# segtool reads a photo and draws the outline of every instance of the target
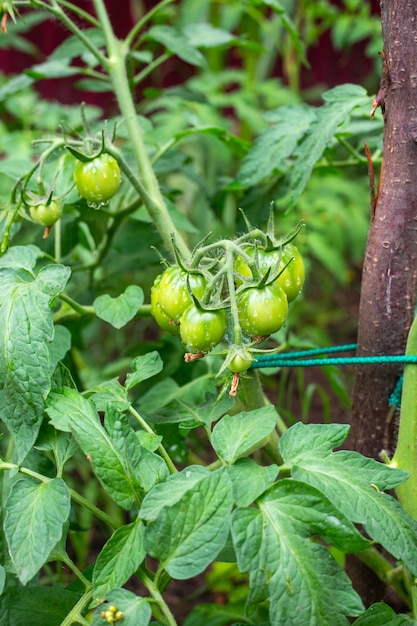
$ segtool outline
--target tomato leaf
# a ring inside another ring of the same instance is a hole
[[[53,315],[51,304],[64,288],[70,274],[70,269],[62,265],[46,266],[40,270],[36,277],[28,267],[35,259],[36,254],[33,250],[24,256],[24,260],[28,269],[16,271],[13,266],[16,260],[15,254],[5,256],[1,261],[8,266],[0,268],[0,348],[2,355],[0,362],[0,403],[2,407],[1,417],[14,439],[19,463],[25,458],[36,439],[43,416],[44,400],[51,388],[51,378],[55,363],[55,356],[51,356],[51,343],[54,337]]]
[[[54,336],[52,341],[49,347],[50,356],[51,374],[53,374],[58,364],[65,356],[71,347],[71,334],[69,330],[64,326],[59,325],[55,325],[54,330]]]
[[[232,481],[234,497],[237,506],[242,507],[248,506],[252,503],[273,484],[278,474],[279,469],[277,465],[260,466],[256,462],[249,458],[243,458],[237,460],[229,469],[229,473]]]
[[[51,423],[55,428],[72,433],[82,450],[91,460],[92,465],[98,479],[109,494],[119,506],[128,509],[136,502],[141,502],[142,492],[135,469],[140,460],[140,448],[132,430],[127,433],[123,423],[127,419],[119,413],[118,432],[111,436],[102,425],[92,402],[81,396],[75,389],[63,388],[51,392],[48,398],[46,410],[51,419]],[[134,442],[129,441],[133,436]]]
[[[54,428],[44,420],[34,447],[38,450],[49,451],[53,452],[58,467],[62,468],[68,459],[72,457],[78,448],[78,445],[70,433],[60,431]]]
[[[167,506],[172,506],[181,500],[184,494],[190,489],[196,485],[204,478],[209,477],[209,470],[202,466],[189,466],[182,471],[168,477],[166,481],[155,485],[151,491],[144,497],[140,511],[140,517],[145,520],[150,521],[155,520],[163,508]]]
[[[282,437],[280,443],[280,451],[286,464],[290,466],[293,477],[315,487],[331,501],[333,505],[355,523],[362,524],[369,536],[379,543],[394,556],[403,561],[413,574],[417,574],[417,523],[401,507],[397,500],[383,491],[397,487],[408,478],[407,472],[387,466],[372,459],[364,457],[358,453],[344,450],[333,452],[331,447],[341,445],[349,430],[347,426],[334,424],[320,425],[298,423],[291,427]]]
[[[202,22],[200,23],[194,23],[187,25],[184,29],[184,31],[190,44],[198,48],[212,48],[229,44],[234,41],[238,41],[237,37],[228,31],[220,28],[215,27],[211,24]]]
[[[288,204],[290,209],[294,206],[304,189],[310,177],[315,164],[321,157],[325,149],[333,138],[339,125],[343,123],[355,107],[360,106],[369,101],[369,97],[362,87],[350,84],[345,84],[336,87],[324,93],[322,97],[325,102],[324,106],[318,107],[315,111],[316,119],[311,125],[308,133],[296,152],[296,161],[291,173],[289,184],[290,193],[281,202]]]
[[[281,2],[278,0],[262,0],[262,3],[268,6],[281,17],[283,27],[284,27],[288,34],[295,49],[300,57],[300,59],[305,65],[309,65],[306,58],[306,52],[304,44],[300,36],[298,29],[290,18]]]
[[[57,584],[52,587],[32,583],[23,587],[16,578],[9,574],[7,578],[7,583],[4,591],[0,597],[0,611],[1,617],[0,622],[1,626],[11,625],[16,626],[27,626],[29,621],[30,626],[45,626],[46,615],[49,626],[59,626],[64,620],[75,604],[81,597],[81,593],[68,590]]]
[[[237,459],[248,454],[261,446],[264,441],[272,432],[276,426],[277,416],[276,410],[271,404],[261,408],[232,415],[225,415],[213,428],[211,443],[216,452],[226,463],[231,464]]]
[[[8,97],[27,88],[33,84],[34,80],[29,76],[25,74],[19,74],[8,79],[1,85],[0,90],[0,101],[4,101]]]
[[[9,268],[17,270],[26,270],[31,272],[34,268],[38,259],[45,255],[37,246],[35,246],[30,244],[26,246],[12,246],[0,260],[0,268]],[[19,173],[21,174],[22,165],[20,160],[20,166]],[[4,162],[2,160],[1,165],[3,166]]]
[[[69,58],[64,61],[60,59],[51,60],[38,64],[32,66],[31,68],[27,69],[25,73],[36,80],[67,77],[76,75],[80,73],[80,69],[77,67],[69,65]]]
[[[44,483],[36,483],[32,480],[24,478],[13,484],[5,505],[6,512],[4,526],[5,534],[10,554],[20,581],[24,584],[28,583],[45,563],[51,551],[62,536],[63,526],[68,518],[70,511],[70,497],[67,487],[62,479],[56,478]]]
[[[192,610],[183,623],[183,626],[200,626],[204,623],[204,626],[245,626],[244,623],[235,623],[231,624],[231,620],[236,618],[241,615],[242,619],[246,619],[242,605],[237,607],[230,604],[208,604],[201,603]],[[263,622],[262,624],[256,624],[256,626],[271,626],[270,623]]]
[[[158,25],[150,28],[147,33],[146,37],[160,43],[173,54],[174,54],[188,63],[192,65],[202,67],[205,63],[205,58],[196,47],[191,44],[188,38],[181,30],[165,25]]]
[[[125,388],[129,390],[141,382],[150,378],[160,373],[163,367],[163,362],[158,352],[154,351],[135,358],[132,362],[132,372],[129,372],[126,376]]]
[[[161,561],[161,565],[171,577],[178,579],[187,579],[200,573],[213,561],[224,546],[228,536],[230,517],[233,501],[231,483],[226,469],[222,468],[206,475],[182,495],[181,499],[172,505],[163,507],[155,519],[148,524],[145,531],[145,547],[150,554]]]
[[[86,51],[84,45],[77,36],[73,35],[68,37],[59,45],[55,49],[48,57],[50,61],[55,61],[59,60],[67,63],[71,60],[82,55]],[[101,30],[97,28],[89,28],[84,30],[85,36],[88,37],[89,41],[99,47],[105,45],[104,36]]]
[[[358,615],[363,609],[360,598],[352,588],[349,578],[334,560],[330,558],[328,550],[323,546],[311,541],[311,537],[317,535],[331,541],[333,545],[362,549],[367,543],[348,520],[342,515],[315,489],[291,479],[283,479],[277,483],[258,500],[259,508],[240,508],[234,512],[232,520],[232,535],[240,571],[248,571],[250,576],[250,590],[247,602],[247,612],[253,611],[259,602],[269,599],[271,624],[289,623],[293,626],[346,626],[346,615]],[[332,519],[333,532],[329,532],[329,523]]]
[[[313,108],[306,105],[287,105],[270,112],[268,117],[273,123],[256,138],[252,147],[243,161],[236,179],[245,187],[253,186],[272,174],[276,171],[285,172],[289,166],[287,160],[293,153],[299,140],[304,136],[311,124],[315,119]]]
[[[105,411],[108,404],[110,404],[122,412],[127,410],[131,403],[128,399],[128,395],[125,387],[120,383],[118,377],[94,386],[85,394],[94,404],[97,411]]]
[[[194,380],[186,389],[178,387],[171,379],[165,379],[156,385],[140,399],[140,409],[151,423],[184,423],[185,427],[205,424],[208,428],[212,422],[216,421],[232,407],[235,401],[229,396],[224,396],[217,402],[212,394],[212,380]]]
[[[109,323],[116,328],[120,329],[133,319],[144,300],[143,290],[139,286],[131,285],[126,288],[124,293],[113,299],[109,294],[104,294],[96,298],[93,303],[94,309],[98,317]]]
[[[415,620],[404,614],[397,615],[391,607],[381,602],[372,605],[354,622],[354,626],[409,626],[416,623]]]
[[[92,582],[93,582],[94,598],[102,598],[106,597],[109,591],[123,586],[126,582],[134,573],[142,562],[145,556],[145,551],[143,545],[144,526],[138,518],[133,522],[117,529],[104,546],[97,559],[94,566]]]

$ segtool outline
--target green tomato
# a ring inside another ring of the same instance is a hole
[[[169,319],[175,322],[179,322],[184,312],[193,302],[189,290],[190,289],[195,296],[200,299],[204,294],[206,283],[204,278],[201,274],[195,273],[187,273],[178,266],[171,266],[162,273],[159,285],[159,303],[162,310]]]
[[[102,204],[106,202],[115,195],[119,188],[121,181],[121,173],[117,160],[108,154],[104,153],[88,162],[77,161],[74,170],[74,180],[79,195],[93,205]]]
[[[180,327],[180,332],[181,340],[188,350],[195,352],[208,352],[219,343],[223,338],[227,328],[227,320],[225,311],[223,309],[212,311],[204,311],[196,307],[195,304],[191,304],[184,312],[181,318]]]
[[[300,293],[303,287],[305,278],[305,272],[304,263],[301,255],[295,245],[291,244],[288,244],[284,247],[280,267],[283,268],[288,262],[288,265],[281,274],[280,274],[275,282],[282,287],[286,294],[289,302],[292,302]]]
[[[160,287],[161,275],[157,276],[151,289],[151,312],[155,320],[161,329],[173,335],[179,335],[179,325],[171,322],[170,318],[165,314],[160,305],[159,300],[159,293]]]
[[[251,257],[254,258],[257,250],[260,274],[262,278],[270,268],[270,273],[274,273],[279,269],[283,269],[288,262],[288,266],[274,282],[281,286],[284,290],[287,296],[289,302],[293,301],[300,293],[304,284],[305,272],[303,260],[301,255],[295,245],[289,243],[284,246],[281,254],[281,249],[267,250],[260,248],[251,247],[244,251]],[[251,272],[249,266],[242,257],[237,256],[235,260],[234,267],[236,271],[245,277],[251,277]],[[241,280],[237,277],[236,284],[242,284]]]
[[[261,288],[251,287],[245,290],[239,298],[237,303],[238,307],[239,321],[244,332],[251,337],[266,336],[278,331],[284,324],[287,318],[288,312],[288,302],[287,297],[283,289],[278,284],[271,284]]]
[[[53,200],[48,204],[43,203],[33,206],[29,206],[29,212],[32,219],[35,223],[46,227],[50,227],[58,221],[62,214],[62,207],[57,201]]]
[[[247,371],[250,367],[254,359],[252,357],[250,353],[245,351],[243,354],[239,352],[235,354],[229,363],[228,368],[234,373],[241,373]]]

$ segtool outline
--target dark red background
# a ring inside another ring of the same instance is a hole
[[[365,54],[366,42],[360,42],[348,50],[335,51],[332,46],[330,33],[326,32],[322,35],[317,43],[309,49],[308,56],[310,67],[302,70],[302,87],[309,87],[322,84],[323,89],[347,82],[365,84],[372,91],[377,89],[377,78],[372,72],[376,59],[369,59]],[[53,20],[49,20],[31,30],[30,38],[41,50],[41,57],[35,60],[14,50],[0,50],[0,69],[4,74],[18,73],[29,67],[35,62],[42,62],[49,53],[67,36],[67,32],[62,25]],[[48,81],[40,81],[38,88],[45,98],[58,100],[64,103],[76,102],[81,100],[101,105],[106,109],[111,108],[111,95],[81,92],[73,88],[73,79],[55,79]],[[105,0],[116,35],[122,37],[126,35],[133,23],[131,4],[128,0]],[[184,77],[190,75],[193,69],[174,58],[168,62],[164,72],[153,78],[157,83],[147,83],[157,87],[166,87],[182,81]],[[86,10],[92,10],[92,0],[78,0],[78,5]],[[379,15],[379,0],[369,0],[374,14]],[[151,0],[147,0],[143,3],[150,8],[156,3]],[[280,76],[281,70],[277,66],[275,75]],[[340,0],[335,0],[334,5],[341,5]],[[0,37],[8,37],[2,33]]]

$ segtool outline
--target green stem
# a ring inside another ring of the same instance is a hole
[[[417,405],[417,364],[407,362],[405,366],[401,404],[400,420],[396,450],[390,465],[407,471],[410,475],[406,481],[396,488],[397,496],[405,511],[417,520]],[[416,316],[409,332],[406,349],[406,355],[417,355],[417,318]]]
[[[173,252],[172,237],[173,235],[177,246],[185,257],[189,257],[189,250],[185,241],[174,225],[172,219],[164,202],[158,182],[149,159],[141,128],[138,122],[137,115],[130,88],[126,64],[126,60],[129,50],[127,43],[116,39],[103,0],[93,0],[96,12],[104,34],[106,42],[108,57],[104,66],[108,71],[118,103],[128,131],[130,141],[143,183],[148,196],[144,201],[146,208],[166,247]]]
[[[238,346],[242,345],[242,332],[239,319],[239,311],[236,296],[236,289],[234,281],[233,265],[234,261],[234,257],[232,252],[229,247],[226,251],[226,258],[225,263],[227,283],[230,301],[230,309],[233,326],[233,342]]]
[[[20,202],[19,204],[14,205],[13,209],[10,209],[7,216],[5,225],[3,233],[3,237],[0,246],[0,255],[6,253],[9,247],[11,239],[11,232],[12,226],[19,211],[21,206]]]
[[[62,237],[61,220],[57,220],[59,221],[54,225],[53,234],[54,232],[54,257],[57,264],[61,263],[62,251]]]
[[[242,376],[239,382],[239,394],[242,395],[243,401],[248,410],[253,410],[265,406],[269,403],[263,392],[262,386],[260,380],[258,370],[248,370],[245,376]],[[278,450],[279,436],[275,429],[271,434],[268,441],[263,448],[270,458],[279,465],[282,465],[283,460]],[[282,430],[281,418],[279,417],[278,427]]]
[[[375,548],[372,547],[355,554],[355,556],[375,573],[379,579],[392,588],[403,601],[408,605],[413,602],[408,592],[406,582],[407,572],[401,567],[397,568],[393,568],[392,564]],[[411,595],[413,594],[412,587],[411,589]]]
[[[340,135],[336,135],[336,138],[343,147],[355,158],[358,163],[366,163],[367,161],[366,157],[365,157],[355,150],[351,145],[345,138]]]
[[[82,583],[85,586],[86,590],[91,590],[92,584],[84,575],[77,566],[68,555],[67,553],[63,552],[58,556],[61,560],[76,576]]]
[[[72,499],[91,511],[95,516],[103,521],[113,529],[117,529],[120,525],[119,523],[88,500],[73,489],[67,485],[67,488]],[[14,463],[0,462],[0,470],[17,470],[22,474],[29,476],[41,482],[45,483],[50,482],[53,478],[48,477],[26,467],[21,467]]]
[[[61,623],[60,626],[70,626],[74,624],[88,624],[87,620],[82,617],[82,614],[88,606],[92,598],[92,590],[89,590],[84,594],[71,610],[66,617]]]
[[[106,68],[106,59],[85,33],[81,30],[63,10],[56,0],[52,0],[51,6],[43,2],[37,2],[36,0],[32,0],[30,4],[33,7],[41,8],[52,14],[56,18],[64,24],[72,34],[74,34],[95,57],[101,66]],[[97,23],[94,20],[92,24]]]
[[[136,74],[133,79],[133,83],[136,87],[138,85],[149,75],[158,67],[163,64],[166,60],[173,55],[167,53],[163,53],[158,57],[151,62],[141,71]]]
[[[95,315],[94,308],[91,306],[85,306],[81,305],[74,300],[69,296],[62,292],[59,297],[62,301],[69,305],[75,312],[81,316],[88,316],[90,317]]]
[[[100,509],[86,498],[77,492],[73,489],[67,486],[69,492],[72,499],[90,511],[96,517],[101,520],[105,523],[113,530],[118,528],[122,525],[106,513]]]
[[[155,435],[154,431],[144,419],[134,408],[135,407],[130,406],[128,410],[131,414],[136,420],[144,431],[149,433]],[[157,447],[157,451],[165,461],[169,469],[171,474],[177,473],[178,471],[168,454],[163,445],[161,444]]]
[[[145,574],[142,571],[139,575],[142,581],[147,588],[150,593],[152,597],[155,601],[159,608],[166,621],[167,626],[179,626],[165,601],[155,583]]]
[[[253,410],[265,406],[269,403],[265,397],[260,381],[259,374],[256,370],[249,370],[244,377],[242,375],[239,386],[239,391],[242,397],[247,410]]]
[[[410,588],[411,593],[412,609],[412,614],[413,618],[417,621],[417,585],[415,580],[413,577],[413,580],[411,584],[411,590]]]
[[[133,27],[127,36],[125,41],[129,47],[133,46],[135,38],[145,25],[146,23],[150,21],[155,14],[164,7],[174,2],[174,0],[162,0],[158,3],[139,20]]]
[[[97,28],[99,27],[99,23],[91,14],[70,2],[66,0],[60,0],[60,4],[67,9],[73,13],[79,18],[89,23],[93,26]]]

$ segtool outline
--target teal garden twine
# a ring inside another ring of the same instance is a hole
[[[261,355],[251,364],[251,368],[286,367],[301,367],[335,365],[350,365],[400,363],[417,363],[417,355],[388,355],[366,356],[348,356],[344,357],[332,356],[323,356],[344,352],[356,350],[357,344],[344,344],[346,345],[290,352],[271,355]],[[393,406],[399,406],[400,402],[402,383],[402,377],[401,377],[390,397],[389,404]]]

